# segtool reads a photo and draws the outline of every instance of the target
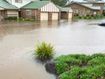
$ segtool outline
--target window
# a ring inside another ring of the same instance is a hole
[[[78,9],[75,9],[74,13],[79,13]]]
[[[22,3],[22,0],[15,0],[16,3]]]
[[[96,15],[98,13],[94,11],[93,14]]]
[[[30,10],[26,10],[26,15],[30,16],[31,14],[32,16],[32,11]]]

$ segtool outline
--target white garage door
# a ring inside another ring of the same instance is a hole
[[[52,13],[52,20],[58,20],[59,18],[57,17],[59,17],[58,13]]]
[[[68,18],[68,19],[72,19],[73,15],[72,17],[72,13],[69,13]]]
[[[48,20],[48,13],[41,13],[40,17],[41,15],[41,21]]]
[[[18,17],[18,11],[7,11],[7,16],[10,17]]]

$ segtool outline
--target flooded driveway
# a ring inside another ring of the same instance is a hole
[[[45,70],[44,66],[36,61],[35,61],[33,53],[33,51],[35,47],[38,43],[43,41],[48,42],[54,45],[56,51],[56,55],[66,54],[77,53],[91,54],[99,52],[105,52],[105,27],[102,27],[94,24],[102,22],[104,20],[100,20],[96,21],[85,21],[71,22],[73,23],[67,22],[52,22],[46,23],[48,22],[38,23],[1,23],[0,26],[0,79],[55,79],[53,75],[47,73]]]

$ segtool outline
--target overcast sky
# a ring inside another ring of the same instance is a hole
[[[84,1],[82,0],[69,0],[72,1]],[[105,0],[102,0],[104,1],[105,1]]]

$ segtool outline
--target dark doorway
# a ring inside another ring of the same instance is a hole
[[[61,12],[61,19],[68,19],[68,13],[66,12]]]

